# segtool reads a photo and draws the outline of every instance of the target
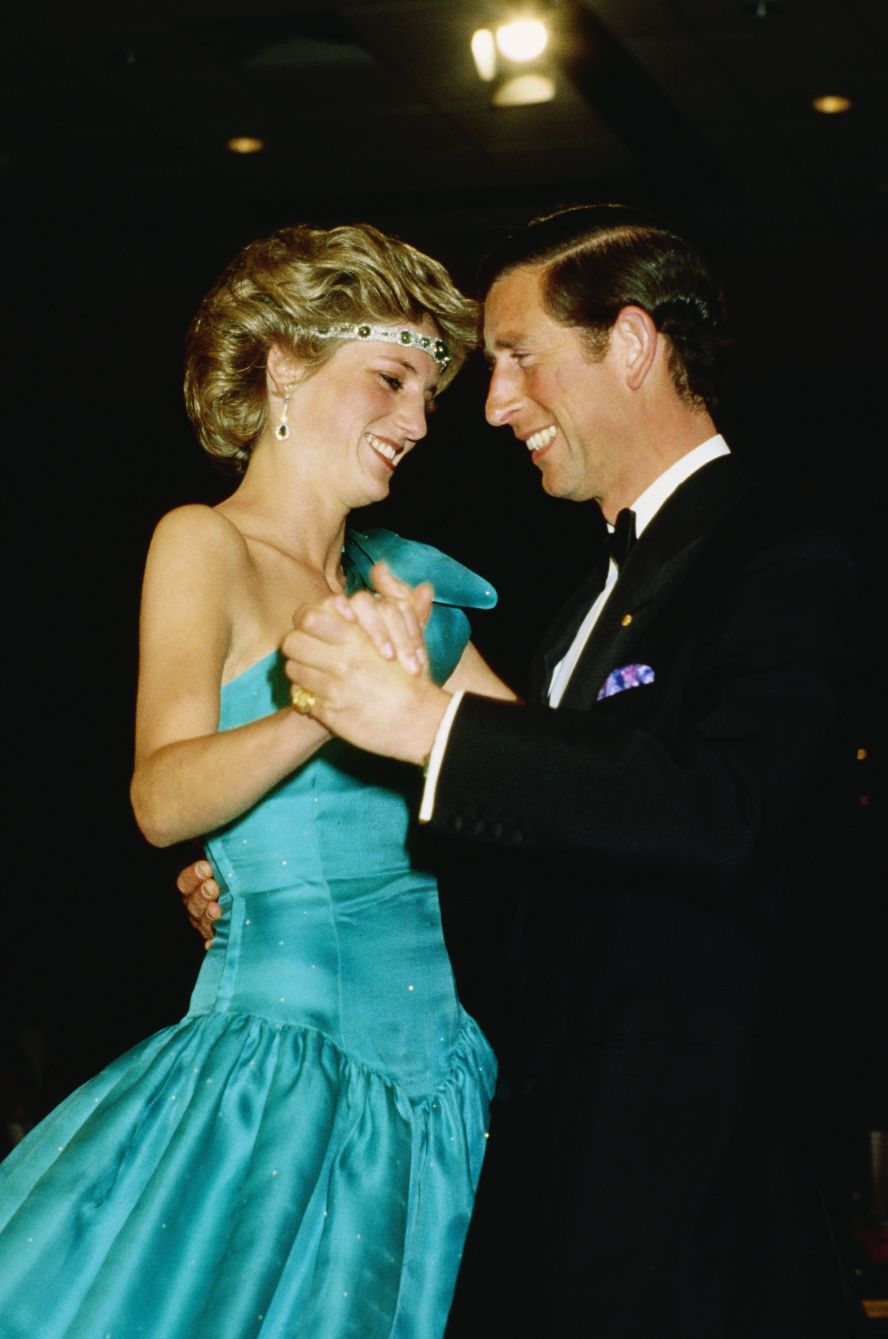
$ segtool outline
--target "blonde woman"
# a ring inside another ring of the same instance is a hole
[[[223,912],[184,1020],[140,1044],[71,1096],[22,1143],[0,1171],[0,1303],[4,1339],[238,1339],[299,1335],[311,1339],[435,1339],[444,1328],[483,1153],[494,1060],[485,1039],[457,1000],[441,931],[434,876],[412,865],[406,849],[412,770],[353,751],[292,706],[277,647],[298,604],[366,586],[377,559],[407,581],[430,580],[437,592],[425,636],[431,670],[438,681],[511,697],[470,645],[463,606],[484,607],[496,598],[483,580],[440,553],[384,532],[349,532],[349,510],[384,498],[399,464],[425,435],[428,404],[455,374],[474,338],[477,314],[437,262],[365,225],[330,229],[288,228],[245,248],[206,297],[188,335],[186,382],[188,412],[205,449],[243,470],[240,485],[219,507],[181,507],[159,522],[144,578],[133,807],[145,836],[161,847],[201,833],[221,888]],[[392,624],[392,654],[409,655],[409,637]]]

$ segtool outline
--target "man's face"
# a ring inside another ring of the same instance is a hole
[[[577,329],[559,324],[544,310],[541,286],[543,268],[526,266],[507,273],[492,285],[483,309],[485,350],[492,369],[485,417],[493,426],[510,426],[517,438],[525,443],[542,475],[543,488],[551,495],[579,501],[595,498],[601,503],[619,483],[621,437],[625,434],[625,399],[618,364],[611,347],[597,360]]]

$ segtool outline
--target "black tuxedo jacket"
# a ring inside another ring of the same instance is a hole
[[[438,782],[433,826],[440,831],[498,845],[504,874],[524,889],[512,944],[516,988],[512,1038],[503,1062],[505,1099],[496,1113],[463,1287],[449,1336],[502,1332],[569,1339],[800,1339],[845,1334],[836,1270],[791,1096],[791,1038],[786,1037],[785,951],[800,923],[810,816],[840,742],[843,694],[849,691],[848,625],[853,577],[849,559],[833,537],[767,501],[730,457],[703,466],[671,496],[645,530],[625,564],[556,711],[543,705],[547,681],[602,584],[596,572],[556,619],[537,662],[535,700],[520,706],[468,696],[458,710]],[[647,666],[654,680],[601,697],[610,675],[631,666]]]

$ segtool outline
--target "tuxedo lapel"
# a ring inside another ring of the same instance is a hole
[[[730,457],[721,457],[695,472],[666,502],[637,541],[628,558],[583,651],[561,700],[565,708],[584,708],[592,705],[606,676],[617,666],[633,663],[632,649],[668,596],[699,557],[711,533],[724,515],[741,501],[751,483]],[[583,612],[573,630],[582,622]]]
[[[582,584],[565,603],[552,621],[532,664],[529,694],[530,700],[546,702],[549,683],[555,667],[567,652],[580,625],[605,584],[608,565],[607,553],[602,551],[598,562]]]

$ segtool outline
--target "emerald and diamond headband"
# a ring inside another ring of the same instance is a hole
[[[303,332],[318,339],[337,339],[347,341],[376,341],[390,343],[405,347],[417,348],[432,357],[441,372],[445,371],[452,361],[452,355],[448,345],[443,339],[423,334],[410,328],[380,325],[366,322],[351,324],[341,324],[308,328]]]

